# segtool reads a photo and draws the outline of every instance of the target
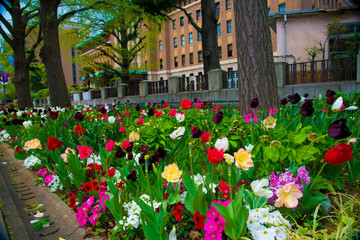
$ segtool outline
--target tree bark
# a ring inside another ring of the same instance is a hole
[[[67,88],[63,71],[60,52],[59,35],[58,30],[59,22],[57,17],[58,13],[57,11],[61,0],[40,0],[40,23],[43,33],[43,45],[40,54],[43,64],[44,62],[47,78],[47,83],[49,88],[51,103],[52,106],[58,106],[63,107],[70,106],[71,104],[68,94]]]
[[[211,70],[216,69],[220,69],[220,65],[218,51],[217,27],[217,20],[216,15],[215,0],[201,0],[202,27],[201,29],[202,39],[203,62],[204,66],[204,72],[207,73]]]
[[[254,98],[259,98],[260,103],[259,108],[266,111],[274,105],[278,105],[279,101],[272,50],[270,31],[267,15],[267,2],[264,0],[254,0],[250,2],[241,0],[234,0],[235,21],[238,65],[238,78],[239,100],[240,113],[245,116],[250,108],[250,101]]]

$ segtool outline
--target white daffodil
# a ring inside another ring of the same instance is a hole
[[[268,186],[269,184],[269,180],[267,179],[262,179],[260,180],[256,180],[251,183],[251,187],[255,195],[262,197],[264,197],[269,198],[273,196],[273,192],[271,190],[263,189],[263,188]]]
[[[343,102],[343,98],[341,97],[339,97],[333,104],[331,108],[333,112],[340,111],[341,106],[342,108]]]
[[[185,127],[179,127],[179,128],[170,134],[170,137],[173,139],[175,139],[183,135],[184,135],[185,131]]]
[[[111,116],[109,117],[108,118],[108,123],[113,124],[116,120],[116,118],[112,116]]]
[[[175,116],[176,120],[179,122],[183,122],[185,118],[185,114],[177,113]]]
[[[222,148],[224,152],[228,149],[228,147],[229,143],[228,138],[224,137],[225,138],[217,139],[217,141],[215,143],[215,148],[216,148],[220,151]]]

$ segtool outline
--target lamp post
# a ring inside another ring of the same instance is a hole
[[[1,79],[3,86],[4,102],[4,107],[7,103],[6,97],[5,84],[5,79],[6,81],[4,70],[5,67],[4,66],[0,66],[1,70]]]

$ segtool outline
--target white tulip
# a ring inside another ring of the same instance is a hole
[[[273,196],[273,192],[271,190],[263,189],[263,188],[268,186],[269,184],[269,180],[267,179],[262,179],[260,180],[256,180],[251,183],[251,187],[255,195],[262,197],[264,197],[269,198]]]
[[[177,240],[176,235],[176,228],[174,225],[173,228],[169,235],[169,240]]]
[[[183,122],[185,118],[185,114],[177,113],[176,116],[175,115],[177,121],[179,122]]]
[[[175,139],[183,135],[184,135],[185,131],[185,127],[180,127],[172,133],[170,135],[171,138],[174,139]]]
[[[356,110],[359,108],[355,106],[351,106],[344,109],[345,110]]]
[[[108,117],[108,121],[111,125],[112,124],[116,121],[116,118],[112,116]]]
[[[224,152],[228,149],[228,143],[229,145],[228,138],[224,137],[225,138],[217,139],[217,141],[215,143],[215,148],[216,148],[220,151],[222,148]]]
[[[28,120],[30,121],[24,121],[23,124],[24,128],[25,126],[25,129],[29,129],[32,125],[32,121]]]
[[[246,151],[250,153],[251,153],[252,149],[253,149],[254,145],[250,144],[246,146],[245,147]]]
[[[341,97],[339,97],[333,104],[331,108],[333,112],[334,111],[335,112],[340,110],[340,109],[343,104],[343,98]]]

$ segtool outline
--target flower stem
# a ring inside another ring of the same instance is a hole
[[[301,162],[304,158],[306,154],[310,147],[310,146],[314,145],[312,144],[319,140],[326,137],[327,136],[329,135],[327,134],[324,135],[319,137],[314,140],[309,144],[304,153],[300,161]]]
[[[212,163],[211,181],[210,192],[210,197],[212,203],[213,197],[213,180],[214,170],[214,166]]]
[[[324,168],[327,164],[327,162],[324,164],[323,165],[319,171],[313,182],[311,184],[308,191],[310,192],[310,191],[315,183],[316,183],[318,178],[320,174],[323,170]]]
[[[234,199],[233,198],[232,188],[231,179],[232,178],[231,171],[231,167],[232,166],[228,165],[228,172],[229,182],[230,200]]]
[[[287,130],[287,129],[294,121],[298,119],[301,115],[299,115],[291,121],[286,127],[284,131]]]

